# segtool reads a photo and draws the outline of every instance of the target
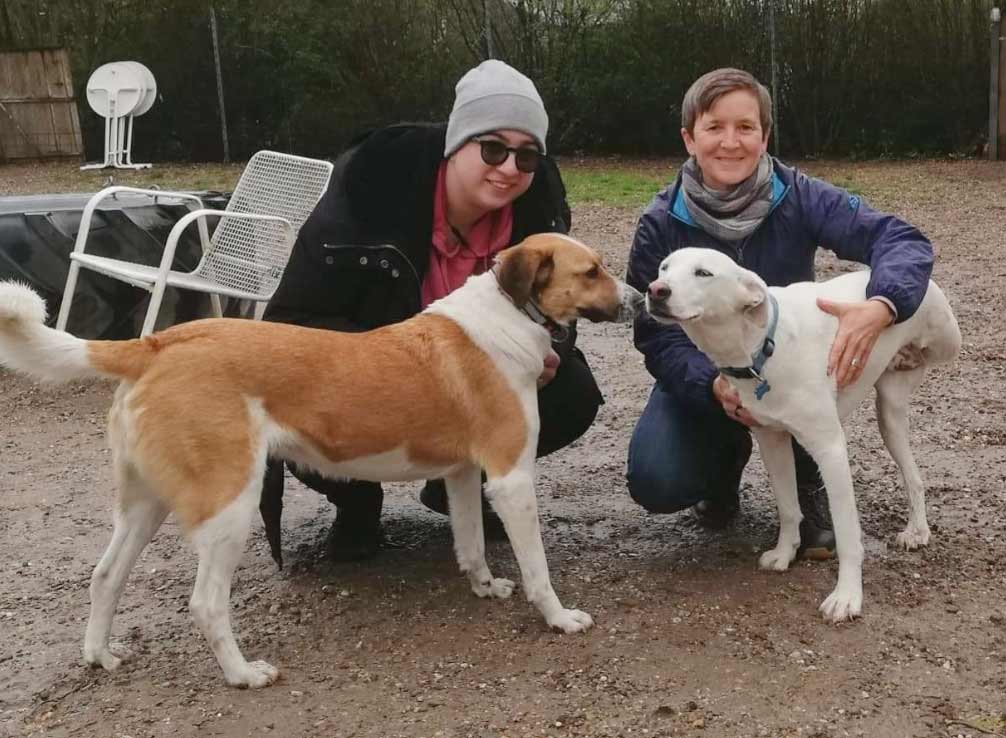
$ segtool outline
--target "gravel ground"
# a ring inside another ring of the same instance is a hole
[[[232,601],[238,635],[246,654],[280,666],[283,679],[265,691],[230,690],[186,610],[196,564],[170,519],[142,557],[122,598],[113,636],[134,650],[135,658],[114,674],[87,669],[80,660],[90,572],[108,540],[111,478],[103,434],[112,387],[103,383],[42,387],[0,372],[4,421],[0,436],[0,582],[0,735],[125,737],[172,736],[738,736],[1006,736],[1006,423],[1006,329],[1006,164],[956,162],[806,164],[811,169],[912,220],[931,236],[941,255],[934,275],[948,294],[965,334],[961,360],[930,375],[913,404],[912,441],[928,487],[933,542],[922,552],[899,552],[892,544],[906,513],[896,468],[883,449],[870,402],[848,422],[851,456],[866,542],[864,618],[848,625],[828,626],[816,610],[834,584],[837,564],[800,562],[784,575],[758,571],[757,553],[772,544],[776,523],[772,497],[759,459],[746,471],[742,513],[728,530],[713,534],[695,526],[687,514],[653,517],[633,504],[624,489],[624,463],[629,435],[651,385],[626,326],[582,326],[580,339],[608,400],[592,429],[579,442],[539,464],[539,496],[553,583],[565,604],[591,612],[598,625],[584,636],[552,634],[521,596],[495,603],[474,598],[454,564],[448,522],[417,503],[417,485],[396,485],[386,501],[386,529],[403,547],[361,564],[331,564],[323,558],[325,533],[335,514],[325,499],[289,480],[284,524],[287,570],[276,571],[259,526],[235,579]],[[602,250],[615,270],[622,271],[638,211],[581,203],[574,208],[575,235]],[[489,558],[498,576],[518,577],[507,542],[490,541]],[[822,255],[821,276],[855,268]]]

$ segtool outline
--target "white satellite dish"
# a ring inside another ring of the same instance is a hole
[[[149,168],[151,164],[134,164],[131,160],[133,118],[150,110],[156,98],[156,82],[150,70],[138,61],[104,63],[92,73],[87,84],[87,101],[93,111],[105,118],[105,155],[102,163],[81,166],[82,170],[108,167],[140,169]]]

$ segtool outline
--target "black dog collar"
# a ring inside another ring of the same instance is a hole
[[[558,323],[553,319],[544,313],[540,308],[533,300],[529,299],[523,308],[517,308],[534,322],[547,330],[552,338],[553,342],[562,343],[568,338],[569,332],[568,328]],[[499,284],[498,274],[494,265],[490,270],[502,294],[509,300],[513,302],[511,297]]]

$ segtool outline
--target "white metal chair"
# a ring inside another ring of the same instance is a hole
[[[199,198],[193,194],[115,186],[100,191],[90,199],[83,212],[56,326],[65,331],[80,268],[89,269],[149,291],[151,296],[140,337],[153,331],[166,286],[209,293],[214,315],[222,316],[220,296],[256,301],[255,319],[259,319],[280,281],[298,231],[326,190],[332,170],[331,162],[261,150],[251,158],[242,174],[225,210],[204,209]],[[84,253],[94,211],[101,201],[120,192],[138,193],[157,198],[171,197],[195,202],[197,208],[180,219],[170,232],[158,267]],[[192,272],[182,272],[171,269],[179,237],[193,221],[197,222],[203,258]],[[221,218],[211,238],[208,234],[206,216]]]

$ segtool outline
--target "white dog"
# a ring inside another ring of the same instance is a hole
[[[842,421],[875,386],[877,415],[884,443],[900,468],[908,499],[908,525],[896,540],[904,549],[914,549],[929,542],[923,483],[909,445],[907,415],[910,397],[931,365],[952,360],[960,349],[962,335],[943,291],[932,281],[919,309],[910,319],[883,330],[858,380],[840,391],[826,370],[829,352],[837,330],[837,319],[816,307],[816,297],[840,301],[864,301],[869,271],[859,271],[820,283],[804,282],[781,288],[768,288],[761,278],[733,262],[728,256],[711,249],[682,248],[664,259],[647,297],[647,308],[657,322],[679,324],[697,347],[719,368],[754,368],[749,379],[727,378],[759,426],[753,429],[776,495],[780,518],[778,544],[760,557],[761,568],[782,571],[794,560],[800,541],[800,519],[791,436],[795,437],[818,464],[826,487],[835,531],[839,564],[838,585],[819,608],[827,620],[838,622],[861,614],[863,546]]]
[[[30,288],[11,283],[0,284],[0,364],[43,379],[60,380],[97,375],[121,379],[110,414],[109,435],[119,487],[113,538],[92,576],[90,616],[84,642],[84,659],[91,664],[113,670],[121,661],[108,644],[113,614],[131,568],[168,513],[174,513],[200,558],[190,609],[231,685],[258,688],[274,681],[279,672],[265,661],[246,662],[232,633],[229,608],[231,582],[258,506],[267,454],[289,460],[331,476],[381,481],[445,478],[458,561],[478,597],[509,597],[514,582],[492,576],[486,561],[480,502],[480,470],[487,474],[486,493],[506,528],[521,571],[525,593],[550,626],[572,634],[593,625],[588,613],[563,607],[552,587],[540,532],[534,486],[534,467],[539,427],[536,380],[551,349],[550,334],[560,334],[573,319],[629,321],[642,306],[644,297],[606,272],[595,252],[569,237],[543,233],[501,253],[494,271],[469,279],[463,286],[406,322],[355,334],[244,320],[212,319],[183,324],[137,341],[86,341],[44,326],[45,304]]]

